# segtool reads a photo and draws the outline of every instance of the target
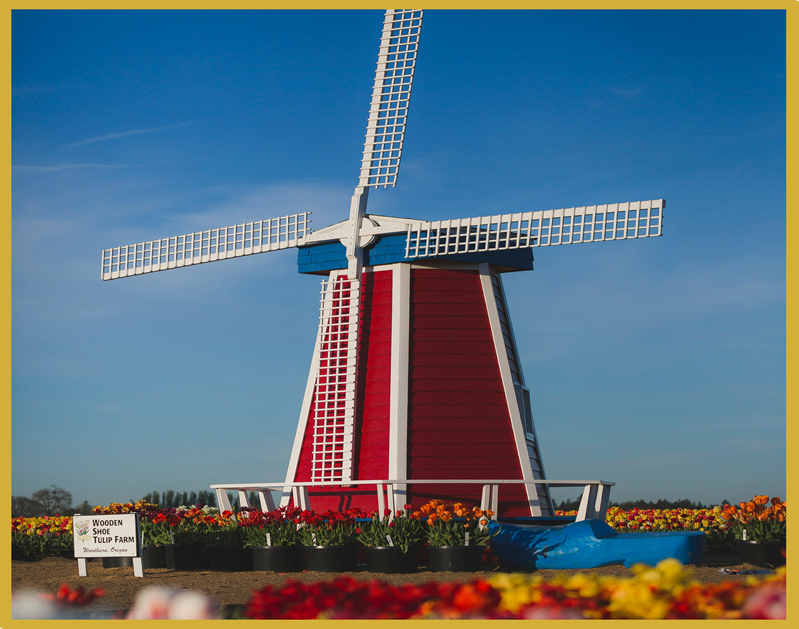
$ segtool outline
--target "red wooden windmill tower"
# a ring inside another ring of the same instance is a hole
[[[369,511],[377,506],[374,488],[362,481],[399,480],[405,500],[417,506],[433,497],[480,501],[480,485],[412,484],[414,480],[490,479],[523,480],[545,479],[544,467],[502,283],[501,273],[533,269],[533,247],[660,236],[665,202],[661,200],[540,211],[433,222],[366,214],[369,187],[395,186],[401,156],[423,11],[388,10],[385,15],[360,177],[347,220],[311,233],[307,213],[232,226],[105,250],[102,257],[102,279],[108,280],[297,246],[300,273],[323,275],[319,329],[285,483],[314,483],[309,496],[313,509],[360,507]],[[515,484],[503,490],[502,515],[550,515],[553,509],[546,485]]]

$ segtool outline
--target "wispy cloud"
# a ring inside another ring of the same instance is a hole
[[[98,136],[82,140],[67,144],[66,146],[71,147],[79,146],[97,143],[132,136],[152,133],[181,127],[193,124],[193,121],[164,126],[130,130],[126,131]]]
[[[614,96],[626,99],[632,99],[636,98],[645,92],[648,87],[644,85],[632,86],[634,87],[624,86],[615,86],[607,88],[609,93]]]
[[[13,165],[11,170],[22,172],[51,172],[74,169],[109,168],[124,168],[135,167],[135,165],[117,164],[83,163],[63,163],[48,166],[36,165]]]
[[[12,97],[15,98],[25,97],[30,95],[54,91],[52,87],[44,84],[33,84],[33,83],[24,86],[12,88]]]

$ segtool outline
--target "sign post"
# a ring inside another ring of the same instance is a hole
[[[135,577],[144,577],[141,553],[141,537],[138,513],[126,513],[128,514],[78,515],[73,516],[74,554],[78,562],[79,576],[87,576],[88,570],[87,557],[132,557]]]

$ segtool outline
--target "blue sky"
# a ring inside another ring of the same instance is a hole
[[[316,333],[319,280],[296,272],[296,251],[289,250],[112,282],[99,281],[100,252],[104,248],[308,210],[315,230],[345,219],[357,180],[382,19],[382,11],[15,11],[13,18],[13,495],[28,495],[53,483],[70,490],[76,503],[136,499],[153,490],[193,491],[215,483],[272,481],[284,478]],[[614,499],[745,500],[760,492],[785,497],[785,17],[778,11],[427,11],[398,186],[370,194],[369,212],[430,220],[661,198],[667,199],[663,238],[536,249],[536,271],[503,276],[548,477],[615,480]]]

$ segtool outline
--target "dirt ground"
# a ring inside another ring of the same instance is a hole
[[[247,572],[223,572],[206,570],[180,571],[165,569],[145,570],[145,578],[134,578],[132,567],[104,568],[99,560],[88,562],[88,577],[79,577],[76,560],[57,557],[47,557],[34,562],[12,560],[12,590],[32,589],[54,594],[63,582],[73,589],[82,586],[87,589],[102,588],[107,594],[86,608],[87,612],[107,613],[130,609],[138,591],[149,586],[166,586],[202,592],[219,604],[221,613],[247,603],[253,591],[267,584],[280,585],[291,579],[309,582],[334,579],[338,573],[307,572],[295,573]],[[364,565],[358,572],[346,573],[358,579],[369,580],[377,578],[395,585],[406,583],[424,583],[431,580],[442,581],[467,581],[477,577],[488,577],[495,573],[504,571],[500,565],[484,564],[484,571],[473,573],[432,573],[423,566],[414,574],[389,575],[366,572]],[[700,565],[691,566],[695,580],[702,582],[742,581],[746,576],[725,574],[718,571],[723,568],[743,570],[758,568],[747,564],[739,564],[736,557],[705,557]],[[586,570],[540,570],[536,573],[548,578],[558,574],[581,572],[613,576],[618,578],[631,577],[633,572],[620,565]]]

